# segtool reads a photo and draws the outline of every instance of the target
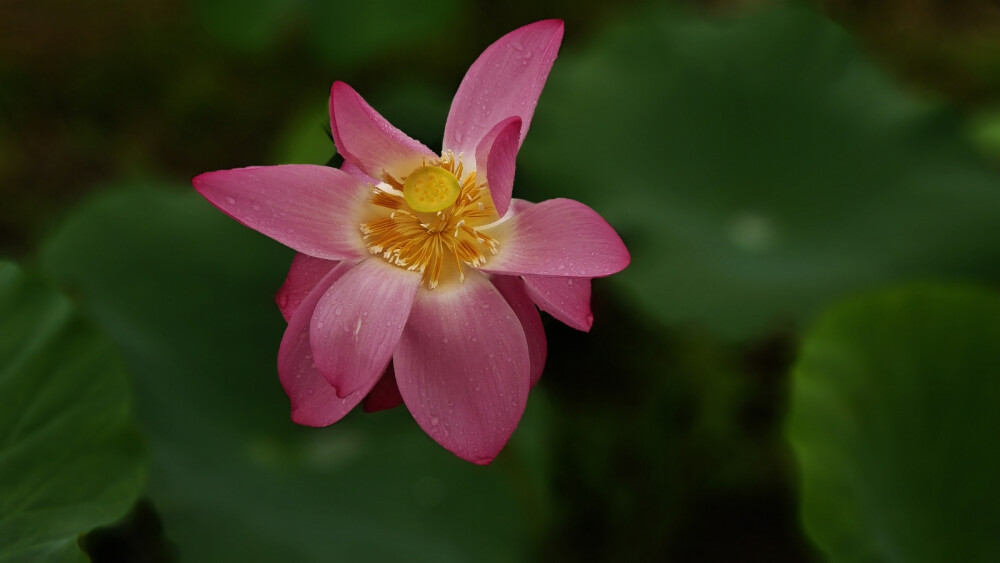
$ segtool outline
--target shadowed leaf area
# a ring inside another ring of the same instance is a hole
[[[124,515],[140,493],[145,477],[145,456],[139,435],[130,418],[131,398],[123,362],[109,339],[79,315],[68,300],[8,262],[0,261],[0,396],[4,405],[0,415],[0,561],[87,561],[77,542],[77,537],[98,526],[109,524]]]
[[[834,561],[904,563],[955,561],[985,563],[1000,560],[996,531],[1000,528],[1000,489],[996,485],[1000,469],[1000,449],[994,433],[1000,425],[1000,296],[995,292],[966,287],[924,285],[889,291],[858,298],[832,308],[806,336],[794,373],[794,391],[787,433],[802,469],[803,521],[811,537]]]
[[[612,26],[586,49],[562,56],[554,69],[518,165],[522,198],[575,197],[595,207],[621,232],[633,255],[633,264],[614,281],[633,296],[641,309],[665,323],[693,320],[727,337],[744,338],[787,321],[801,322],[831,300],[864,288],[930,275],[997,277],[1000,265],[994,258],[1000,243],[1000,173],[967,144],[960,117],[945,108],[922,102],[893,83],[864,57],[853,39],[840,28],[809,11],[784,7],[716,21],[652,12],[644,19]]]

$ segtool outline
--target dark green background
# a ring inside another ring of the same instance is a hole
[[[988,2],[620,2],[464,2],[459,0],[356,2],[309,0],[59,1],[7,3],[0,21],[0,269],[0,560],[223,561],[996,561],[1000,523],[1000,448],[997,444],[1000,367],[1000,9]],[[545,317],[550,350],[546,370],[508,447],[488,468],[463,463],[425,436],[403,408],[370,415],[358,412],[326,430],[292,425],[274,363],[284,324],[273,302],[293,253],[223,216],[195,193],[188,180],[203,171],[253,165],[327,162],[334,150],[325,128],[330,83],[344,79],[398,127],[437,150],[452,95],[468,65],[493,40],[521,25],[550,16],[566,20],[566,37],[518,160],[515,195],[532,201],[565,196],[589,204],[616,226],[633,255],[624,273],[594,283],[595,329],[584,335]]]

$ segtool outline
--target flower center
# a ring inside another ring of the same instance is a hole
[[[498,217],[486,184],[477,182],[475,170],[464,174],[461,160],[448,153],[437,163],[423,165],[401,180],[386,175],[378,186],[372,186],[371,207],[373,218],[361,224],[360,228],[369,252],[397,266],[424,274],[422,282],[430,289],[451,280],[464,281],[463,267],[468,266],[478,268],[486,264],[487,255],[497,254],[499,243],[496,239],[479,232],[478,228],[495,221]]]
[[[406,177],[403,191],[405,200],[411,209],[420,212],[437,212],[452,206],[459,196],[460,186],[457,178],[451,172],[437,166],[423,166]]]

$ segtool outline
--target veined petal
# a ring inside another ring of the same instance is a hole
[[[375,185],[381,181],[368,175],[357,166],[351,162],[345,160],[341,165],[340,169],[354,177],[364,184],[367,185]]]
[[[482,275],[471,270],[464,283],[418,293],[408,322],[393,357],[397,383],[405,403],[417,422],[431,438],[461,458],[479,464],[488,464],[505,445],[516,426],[525,408],[530,382],[529,352],[521,322],[496,288]]]
[[[348,174],[338,169],[315,165],[282,165],[278,166],[254,167],[204,173],[191,180],[197,191],[218,208],[241,223],[300,252],[324,259],[337,260],[357,258],[367,255],[359,227],[363,205],[370,192],[367,187]]]
[[[498,254],[490,258],[482,271],[508,275],[540,275],[590,278],[611,275],[625,268],[630,260],[629,254],[620,238],[611,226],[592,209],[581,203],[566,199],[554,199],[531,205],[517,199],[514,206],[516,213],[508,219],[480,231],[498,240],[501,244]]]
[[[281,383],[291,402],[291,419],[298,424],[317,427],[327,426],[339,420],[354,408],[367,394],[370,388],[363,387],[343,398],[338,397],[335,390],[319,372],[314,362],[309,337],[310,322],[316,305],[331,285],[354,265],[350,263],[341,263],[326,274],[302,302],[290,320],[279,349],[278,358],[278,370]]]
[[[370,413],[393,408],[403,403],[396,381],[394,370],[391,361],[386,370],[365,398],[362,404],[364,411]]]
[[[559,48],[563,34],[563,22],[559,20],[544,20],[522,27],[507,34],[488,47],[471,66],[460,85],[451,106],[445,127],[443,147],[456,153],[473,154],[481,139],[498,123],[509,117],[520,117],[522,121],[518,147],[528,130],[535,107]]]
[[[528,294],[533,302],[542,310],[548,313],[558,320],[571,327],[588,333],[593,323],[593,317],[590,306],[591,290],[591,281],[587,278],[582,278],[528,275],[523,277],[524,283]]]
[[[515,162],[518,150],[520,133],[522,123],[520,118],[515,116],[504,120],[499,123],[489,131],[479,144],[476,150],[476,165],[479,172],[485,171],[485,177],[488,184],[491,197],[498,214],[502,217],[506,212],[510,203],[515,172]]]
[[[530,359],[530,383],[532,387],[537,383],[543,372],[547,349],[547,343],[543,325],[539,313],[525,289],[525,284],[520,278],[512,276],[494,276],[491,281],[505,299],[517,316],[525,333]]]
[[[386,368],[410,314],[410,310],[421,280],[421,273],[407,271],[388,264],[377,257],[358,263],[329,288],[317,305],[311,321],[310,336],[314,358],[318,369],[337,390],[338,396],[343,397],[363,387],[371,387]]]
[[[393,126],[364,101],[358,93],[345,83],[337,81],[332,86],[330,103],[331,127],[337,149],[347,162],[357,167],[369,176],[380,180],[386,172],[397,179],[401,179],[426,161],[437,160],[438,156],[421,143],[409,137]]]
[[[297,253],[292,262],[285,281],[274,298],[286,322],[290,321],[299,305],[310,293],[317,283],[323,279],[339,262],[317,258],[301,253]]]

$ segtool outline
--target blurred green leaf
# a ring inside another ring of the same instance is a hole
[[[835,307],[808,333],[794,373],[794,389],[787,431],[801,466],[803,485],[802,513],[808,533],[835,562],[1000,562],[1000,487],[1000,449],[995,434],[1000,422],[1000,297],[996,293],[958,287],[921,286],[866,296]]]
[[[326,164],[336,152],[330,129],[326,103],[316,108],[309,108],[301,112],[286,127],[275,143],[275,149],[276,157],[271,161],[277,164]]]
[[[149,493],[163,520],[164,529],[185,561],[387,561],[507,561],[520,559],[529,539],[530,503],[520,504],[507,472],[520,473],[518,435],[530,436],[537,406],[531,406],[511,445],[492,466],[483,468],[460,461],[427,438],[404,409],[368,415],[359,412],[327,429],[300,428],[289,420],[289,408],[276,373],[276,355],[284,324],[272,299],[293,256],[289,250],[227,218],[188,188],[182,193],[146,188],[108,192],[80,208],[48,243],[43,252],[44,265],[53,276],[73,288],[126,353],[136,375],[141,419],[149,437],[153,463]]]
[[[272,47],[279,39],[283,31],[287,30],[294,22],[296,12],[301,8],[302,0],[198,0],[195,5],[199,22],[209,34],[228,46],[247,52],[258,53]]]
[[[459,4],[456,0],[424,0],[417,3],[406,0],[343,1],[310,0],[308,7],[308,18],[305,23],[309,26],[311,45],[327,59],[344,65],[361,63],[380,55],[412,49],[422,58],[432,57],[437,53],[448,56],[442,49],[449,44],[447,40],[458,24]]]
[[[994,108],[981,111],[973,115],[969,122],[970,136],[972,141],[984,154],[995,159],[1000,159],[1000,108]]]
[[[78,535],[121,518],[137,499],[144,481],[145,463],[141,440],[129,414],[131,403],[124,366],[111,341],[86,322],[75,311],[68,300],[26,276],[16,265],[0,261],[0,394],[3,404],[0,416],[0,561],[86,561],[76,542]]]
[[[208,33],[227,46],[246,52],[259,53],[272,48],[285,37],[301,35],[315,52],[325,59],[343,65],[357,65],[381,55],[410,46],[418,48],[422,56],[429,56],[446,44],[448,35],[454,33],[458,3],[454,0],[425,0],[417,4],[404,0],[376,0],[364,2],[319,0],[197,0],[196,7],[200,22]]]
[[[634,257],[628,270],[613,278],[646,312],[667,323],[696,320],[729,337],[745,337],[763,328],[806,319],[827,302],[861,288],[924,275],[993,276],[1000,274],[1000,228],[1000,175],[967,146],[959,118],[905,94],[864,58],[853,40],[837,26],[806,10],[784,7],[721,20],[704,20],[659,10],[616,24],[581,52],[568,51],[557,60],[520,156],[516,196],[533,198],[572,197],[596,207],[623,235]]]

